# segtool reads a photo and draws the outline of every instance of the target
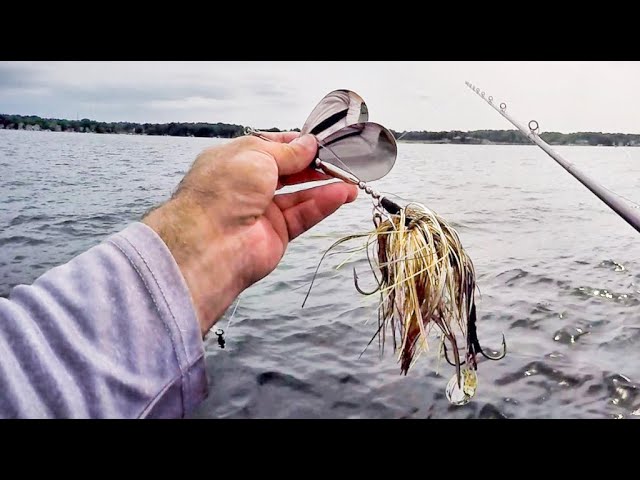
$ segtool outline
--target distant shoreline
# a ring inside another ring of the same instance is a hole
[[[35,116],[0,114],[0,129],[84,133],[190,137],[211,138],[235,138],[245,135],[245,126],[225,123],[197,123],[175,122],[160,124],[125,122],[100,122],[88,119],[76,120],[44,118]],[[517,130],[438,131],[407,131],[399,132],[390,130],[400,143],[479,145],[532,145],[528,138]],[[583,146],[640,146],[640,134],[633,134],[590,132],[563,133],[555,132],[542,132],[539,137],[550,145]],[[288,131],[299,131],[299,129],[283,130],[276,128],[260,130],[273,132]]]
[[[483,142],[455,142],[453,141],[449,142],[441,141],[419,140],[407,140],[401,139],[396,141],[399,143],[416,144],[430,144],[453,145],[485,146],[505,145],[516,146],[536,146],[530,142],[489,142],[491,141]],[[640,147],[640,144],[626,145],[610,145],[594,144],[596,145],[581,143],[563,143],[561,144],[553,144],[551,145],[564,146],[572,146],[595,147]]]
[[[444,145],[488,146],[536,146],[530,142],[489,142],[491,141],[479,142],[441,141],[435,140],[409,140],[401,139],[396,141],[400,144],[421,144]],[[207,138],[230,139],[238,137],[204,137],[176,135],[154,135],[144,134],[122,133],[110,132],[106,133],[88,132],[62,131],[42,130],[36,130],[45,133],[86,133],[100,135],[119,135],[142,136],[166,136],[188,138]],[[551,144],[558,146],[602,147],[614,148],[621,147],[640,147],[640,144],[626,145],[609,145],[577,143],[563,143],[561,144]],[[37,131],[30,129],[8,129],[9,130],[32,131]],[[7,130],[0,128],[0,131]]]

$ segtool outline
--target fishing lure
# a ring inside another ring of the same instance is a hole
[[[373,230],[364,234],[345,237],[333,244],[321,258],[338,245],[357,238],[366,238],[365,250],[377,285],[373,291],[367,293],[359,287],[357,274],[354,268],[354,282],[356,290],[363,295],[379,294],[378,328],[369,344],[377,337],[383,353],[387,330],[391,330],[394,351],[398,354],[401,372],[406,375],[421,353],[428,350],[428,339],[434,332],[440,339],[441,350],[447,362],[457,369],[446,389],[447,397],[452,404],[466,404],[474,396],[477,386],[477,354],[497,361],[506,355],[506,343],[503,335],[503,352],[495,356],[486,354],[480,346],[476,331],[475,274],[473,264],[463,247],[456,231],[441,217],[422,204],[411,203],[403,207],[372,189],[367,183],[385,177],[394,166],[397,158],[397,143],[394,135],[382,125],[369,121],[369,110],[361,96],[349,90],[336,90],[326,95],[313,110],[301,130],[301,134],[314,134],[320,147],[311,167],[348,183],[356,185],[373,199]],[[447,341],[453,352],[454,361],[448,356]],[[251,129],[250,134],[261,135]]]

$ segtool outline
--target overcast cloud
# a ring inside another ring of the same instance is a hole
[[[337,88],[349,88],[361,94],[369,106],[370,119],[396,130],[449,130],[510,129],[514,127],[465,87],[465,79],[482,88],[498,102],[506,101],[510,113],[524,123],[536,118],[542,131],[590,131],[640,133],[640,62],[0,62],[0,113],[30,114],[60,118],[89,118],[102,121],[235,123],[260,128],[277,127],[283,129],[300,127],[316,103],[328,92]]]

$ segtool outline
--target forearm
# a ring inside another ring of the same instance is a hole
[[[206,395],[206,378],[201,330],[185,280],[167,247],[154,231],[142,223],[136,223],[65,264],[49,271],[29,286],[16,286],[8,299],[0,298],[0,417],[60,418],[83,417],[131,418],[144,417],[179,417],[188,414]]]

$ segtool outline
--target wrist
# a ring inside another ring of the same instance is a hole
[[[241,276],[237,271],[237,255],[230,237],[217,228],[211,217],[204,214],[197,205],[174,199],[148,214],[142,221],[156,232],[167,246],[178,266],[188,287],[193,305],[197,315],[202,335],[207,333],[245,287]]]

